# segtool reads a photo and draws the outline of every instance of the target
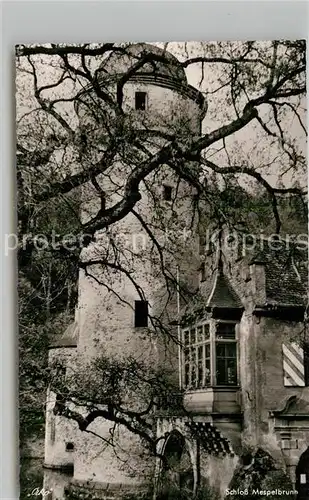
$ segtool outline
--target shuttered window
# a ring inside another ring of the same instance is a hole
[[[309,351],[308,346],[302,347],[298,344],[294,342],[286,343],[282,344],[283,373],[284,386],[289,387],[289,386],[304,387],[309,385]]]

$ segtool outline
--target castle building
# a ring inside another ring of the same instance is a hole
[[[179,385],[179,393],[174,401],[164,401],[152,416],[158,439],[158,454],[167,460],[143,456],[140,440],[125,428],[119,427],[117,448],[104,445],[96,434],[109,441],[111,422],[100,417],[91,424],[92,435],[80,431],[76,423],[55,412],[58,396],[49,390],[47,399],[45,453],[45,486],[51,490],[50,499],[61,499],[65,488],[69,498],[120,499],[144,492],[144,477],[152,477],[156,498],[168,498],[167,488],[172,485],[187,492],[185,498],[193,498],[204,486],[223,499],[241,463],[249,468],[262,456],[274,461],[274,469],[286,473],[292,487],[299,490],[298,500],[306,498],[309,481],[309,370],[305,323],[307,279],[307,257],[305,245],[293,252],[282,240],[271,242],[261,239],[254,248],[240,250],[240,244],[233,245],[228,237],[221,237],[214,252],[201,249],[194,207],[195,190],[178,177],[167,164],[149,176],[150,190],[144,182],[135,213],[130,213],[110,230],[124,239],[118,263],[130,262],[130,273],[112,272],[108,266],[92,267],[91,276],[81,269],[79,279],[79,295],[75,321],[50,348],[50,363],[60,359],[66,367],[64,375],[76,373],[100,354],[122,360],[129,356],[152,365],[170,366]],[[180,142],[199,137],[207,107],[203,95],[189,84],[182,66],[170,53],[148,44],[133,44],[124,53],[115,53],[101,63],[100,70],[112,93],[117,93],[117,82],[136,62],[136,56],[154,54],[158,56],[130,74],[124,83],[121,97],[129,128],[158,134],[150,147],[154,151],[165,143],[166,135],[176,135]],[[144,246],[145,224],[158,239],[164,232],[161,222],[175,235],[190,227],[191,240],[173,237],[164,248],[162,258],[177,274],[179,283],[186,283],[189,299],[185,300],[175,293],[165,310],[166,282],[160,273],[160,262],[151,258],[149,247]],[[92,109],[100,109],[95,89],[87,88],[80,94],[76,108],[80,121],[80,128],[92,137],[94,151],[111,139],[104,126],[107,114],[116,132],[118,124],[109,109],[102,110],[102,121],[93,119]],[[113,204],[120,198],[114,187],[133,171],[134,147],[122,157],[120,153],[110,171],[102,174],[99,180],[107,195],[107,203]],[[98,192],[90,184],[84,191],[82,200],[84,220],[100,209]],[[111,234],[102,233],[81,259],[99,260],[111,244]],[[163,324],[179,342],[169,341],[168,349],[158,338],[149,317],[161,316]],[[190,168],[198,172],[199,162],[191,162]],[[69,484],[60,471],[72,474]],[[137,293],[136,281],[144,294]],[[285,485],[278,479],[278,489]]]

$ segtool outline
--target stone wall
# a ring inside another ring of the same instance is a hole
[[[152,496],[151,490],[149,490],[145,487],[131,486],[127,484],[117,483],[92,483],[88,481],[79,481],[75,480],[66,487],[64,492],[66,500],[151,500]]]

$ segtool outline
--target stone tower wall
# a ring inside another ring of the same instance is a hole
[[[79,336],[77,351],[79,358],[87,362],[102,354],[110,357],[121,358],[132,356],[152,366],[160,359],[172,359],[164,341],[159,341],[150,324],[148,328],[134,328],[134,301],[141,299],[132,281],[137,282],[149,303],[149,313],[154,316],[166,298],[160,295],[165,286],[160,269],[161,264],[152,254],[152,243],[137,218],[131,213],[122,220],[112,226],[111,230],[116,237],[121,235],[122,253],[118,262],[130,265],[130,275],[96,266],[91,271],[95,279],[86,276],[82,270],[79,280],[79,306],[78,310]],[[191,224],[194,190],[178,179],[169,167],[165,166],[150,175],[147,181],[155,191],[160,203],[155,202],[144,184],[139,188],[142,196],[135,209],[144,219],[160,242],[166,237],[166,230],[170,233],[163,255],[175,275],[177,265],[182,280],[193,286],[197,275],[198,259],[197,235],[193,234],[196,224],[194,220],[192,238],[188,242],[182,231]],[[139,439],[120,427],[117,447],[113,449],[93,436],[79,434],[76,457],[74,464],[74,479],[80,482],[87,481],[116,484],[138,484],[141,477],[145,477],[153,471],[153,462],[144,453]],[[201,111],[197,103],[173,89],[162,88],[157,85],[128,82],[124,88],[124,108],[128,112],[128,119],[138,127],[184,136],[184,142],[199,135],[201,126]],[[97,238],[98,242],[86,250],[85,258],[97,259],[105,255],[107,239],[103,231]],[[134,93],[138,90],[147,92],[148,108],[144,113],[132,111]],[[98,419],[88,428],[106,439],[110,437],[111,422]],[[115,163],[112,168],[114,179],[119,174],[118,182],[122,183],[133,167],[120,161],[119,166]],[[162,198],[163,183],[169,183],[177,193],[177,200],[173,205]],[[86,209],[94,214],[98,207],[88,191]],[[100,180],[101,186],[108,191],[110,179],[104,174]],[[91,126],[88,115],[81,116],[81,125]],[[176,297],[174,292],[171,310],[174,319]],[[117,196],[109,196],[107,203],[112,204],[117,201]],[[199,165],[192,163],[188,168],[197,169]],[[99,285],[97,281],[105,282],[109,287]],[[160,138],[158,146],[162,146],[165,139]],[[152,144],[152,151],[156,151],[158,145]],[[179,236],[179,241],[175,241],[175,234]],[[96,140],[101,140],[99,132]],[[158,229],[158,220],[162,224]]]

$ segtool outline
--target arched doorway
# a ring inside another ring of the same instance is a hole
[[[299,462],[296,468],[296,490],[298,491],[297,500],[309,500],[309,446],[306,451],[301,455]]]
[[[163,452],[162,470],[161,470],[158,500],[188,500],[193,497],[194,487],[194,475],[192,461],[186,444],[186,440],[181,433],[177,431],[173,431],[167,439]]]

